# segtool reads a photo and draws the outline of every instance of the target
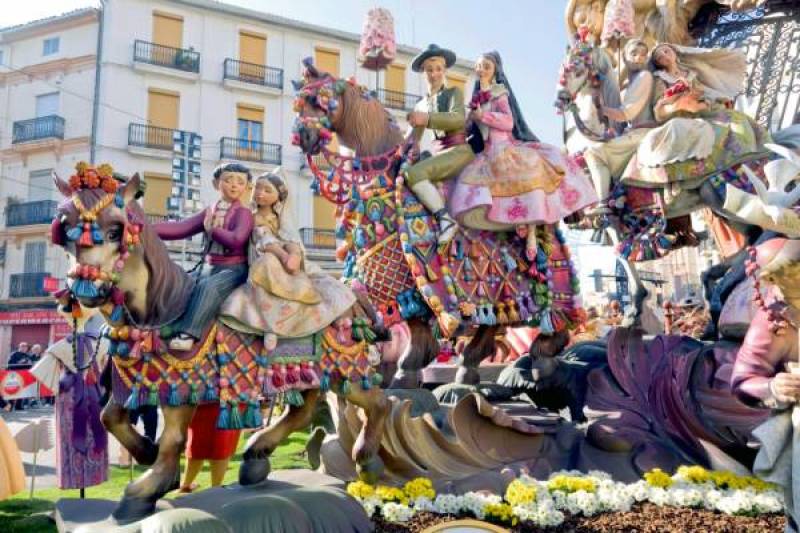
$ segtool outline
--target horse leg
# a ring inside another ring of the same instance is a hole
[[[408,320],[408,325],[411,339],[408,346],[403,354],[399,359],[397,365],[397,370],[392,380],[389,388],[397,388],[404,389],[417,388],[421,382],[421,370],[431,362],[438,352],[438,345],[427,322],[417,319]]]
[[[167,406],[162,406],[164,417],[164,428],[159,439],[158,456],[152,467],[136,480],[128,484],[124,492],[124,496],[113,513],[113,517],[119,521],[132,521],[148,515],[154,511],[157,500],[167,493],[179,486],[180,472],[179,460],[186,444],[188,428],[195,410],[195,406],[186,405],[177,407]]]
[[[477,369],[480,363],[487,357],[494,354],[496,350],[495,336],[500,326],[491,326],[481,325],[463,351],[462,358],[462,363],[457,370],[455,382],[459,384],[463,384],[474,385],[480,382],[479,374]]]
[[[129,411],[122,406],[112,401],[105,406],[101,414],[101,419],[104,426],[121,444],[139,464],[150,466],[155,462],[158,455],[158,446],[147,438],[137,432],[130,422]]]
[[[374,387],[366,391],[355,385],[345,399],[363,409],[365,415],[365,421],[353,446],[352,453],[352,458],[356,464],[356,469],[361,480],[374,485],[383,473],[383,462],[378,453],[387,420],[391,407],[391,403],[381,388]]]
[[[631,292],[632,300],[631,305],[626,308],[622,325],[624,327],[635,327],[640,325],[641,315],[644,301],[648,295],[648,291],[644,286],[637,271],[631,262],[626,258],[619,256],[618,259],[622,265],[627,277],[629,289]],[[612,242],[615,247],[620,243],[620,237],[618,231],[609,229],[608,234]]]
[[[302,392],[304,403],[300,406],[288,406],[278,421],[266,428],[259,430],[248,439],[239,472],[239,483],[244,486],[256,484],[265,480],[270,470],[269,456],[291,433],[309,426],[312,421],[315,410],[315,406],[320,395],[320,389],[310,389]]]

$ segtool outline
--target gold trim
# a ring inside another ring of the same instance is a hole
[[[482,521],[473,519],[461,519],[437,524],[422,530],[422,533],[434,533],[445,532],[448,530],[458,531],[462,528],[471,528],[478,531],[496,533],[508,533],[510,530],[497,525]]]
[[[382,248],[386,246],[398,238],[398,234],[395,232],[385,239],[377,244],[362,255],[357,259],[356,264],[359,265],[363,264],[366,261],[373,255],[382,250]]]

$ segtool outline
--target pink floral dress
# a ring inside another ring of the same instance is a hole
[[[483,91],[474,98],[484,113],[478,125],[484,140],[484,149],[459,175],[449,198],[451,214],[464,226],[476,229],[500,230],[519,225],[536,224],[552,224],[598,200],[589,178],[578,165],[564,155],[560,149],[543,143],[518,141],[512,137],[513,120],[506,90],[502,85],[494,85],[490,91]]]

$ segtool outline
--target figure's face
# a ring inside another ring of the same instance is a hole
[[[446,64],[444,58],[438,57],[433,57],[426,60],[423,64],[423,69],[429,89],[436,90],[443,86],[446,72]]]
[[[258,207],[265,207],[274,205],[279,199],[279,194],[274,185],[267,180],[262,179],[257,181],[254,191],[253,196],[255,202]]]
[[[494,79],[496,68],[494,62],[487,57],[483,56],[477,61],[474,69],[476,77],[484,84],[491,83]]]
[[[659,46],[654,53],[654,61],[656,65],[662,68],[670,68],[675,65],[677,61],[677,57],[674,50],[671,46]]]
[[[215,188],[218,190],[225,201],[230,202],[240,200],[247,189],[248,180],[246,173],[236,172],[223,172],[221,176],[214,182]]]
[[[639,45],[634,48],[626,53],[626,60],[629,65],[635,68],[642,69],[646,64],[649,51],[647,47],[643,45]]]
[[[592,36],[598,41],[601,35],[603,27],[605,11],[605,0],[581,0],[576,3],[573,13],[572,22],[575,28],[579,28],[583,26],[588,27]]]
[[[34,345],[31,349],[31,353],[35,355],[37,355],[41,354],[42,350],[42,346],[37,344],[38,345]]]
[[[27,343],[21,342],[18,347],[18,351],[23,352],[28,352],[29,346]]]

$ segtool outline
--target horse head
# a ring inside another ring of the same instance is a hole
[[[294,104],[294,109],[297,114],[292,139],[293,144],[300,147],[305,154],[316,154],[329,143],[335,130],[334,125],[339,119],[341,112],[339,100],[344,91],[345,81],[334,77],[326,72],[317,70],[310,58],[305,58],[303,62],[304,67],[302,80],[292,81],[296,92]]]

